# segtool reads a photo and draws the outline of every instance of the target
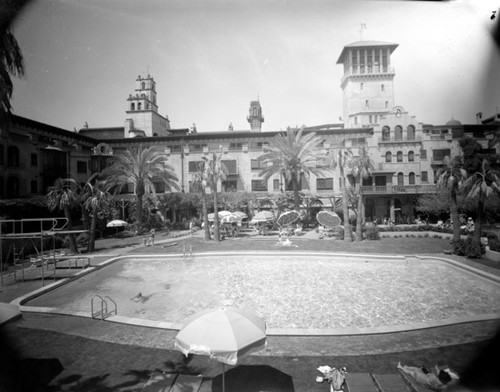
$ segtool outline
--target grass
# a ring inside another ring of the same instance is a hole
[[[25,314],[24,318],[1,329],[0,353],[6,353],[5,346],[12,345],[21,358],[59,358],[65,369],[50,385],[50,391],[138,391],[154,370],[188,373],[202,373],[207,379],[201,390],[220,390],[221,365],[205,357],[196,356],[186,359],[176,350],[155,348],[153,343],[164,339],[169,342],[174,335],[170,332],[65,316]],[[294,391],[326,391],[328,386],[313,382],[319,373],[315,370],[319,365],[345,366],[352,372],[394,373],[397,362],[430,366],[442,360],[459,371],[463,371],[478,352],[488,345],[488,339],[499,325],[493,321],[445,328],[362,338],[356,337],[331,337],[311,338],[303,337],[269,338],[269,345],[272,349],[268,355],[251,356],[243,359],[241,364],[270,366],[292,376]],[[169,243],[161,243],[162,235],[158,232],[157,239],[160,243],[151,247],[137,247],[128,252],[132,254],[182,253],[184,245],[191,243],[194,252],[265,251],[311,251],[402,255],[417,254],[433,254],[443,256],[444,249],[449,249],[449,241],[437,238],[385,238],[378,241],[365,241],[357,243],[345,243],[334,240],[317,240],[291,239],[299,247],[293,248],[276,246],[277,237],[264,239],[247,238],[226,240],[218,243],[195,237],[191,239],[178,238]],[[33,280],[25,283],[5,286],[0,289],[0,300],[5,302],[41,286],[40,281]],[[97,241],[98,250],[108,249],[129,251],[130,239],[118,239]],[[500,273],[498,266],[483,259],[472,261],[457,257],[460,261]],[[468,342],[456,344],[453,339],[458,330],[467,330]],[[11,357],[7,362],[2,355],[0,362],[15,364]],[[262,373],[255,377],[265,377]],[[307,351],[310,346],[316,349]],[[285,354],[280,354],[280,347]]]

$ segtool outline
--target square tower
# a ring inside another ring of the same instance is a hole
[[[343,92],[343,118],[345,127],[355,127],[370,126],[379,122],[380,116],[390,111],[394,106],[394,94],[393,81],[395,72],[391,65],[390,56],[399,44],[379,41],[358,41],[344,47],[336,63],[344,65],[344,73],[341,80],[341,85]]]

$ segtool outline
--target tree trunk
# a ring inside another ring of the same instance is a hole
[[[95,239],[97,223],[97,208],[94,208],[92,214],[91,226],[89,236],[88,249],[88,253],[91,253],[95,251]]]
[[[478,203],[476,221],[475,221],[473,238],[474,242],[480,245],[481,241],[481,236],[482,228],[484,217],[484,201],[482,191],[479,195],[479,199]]]
[[[204,226],[205,238],[207,241],[211,239],[210,234],[210,229],[209,225],[208,216],[207,199],[206,198],[207,196],[203,185],[201,186],[202,198],[202,209]]]
[[[219,242],[220,240],[219,220],[218,213],[218,202],[217,185],[218,184],[214,183],[212,188],[214,193],[214,197],[213,195],[214,201],[214,237],[215,241]]]
[[[75,254],[79,253],[75,235],[74,233],[68,235],[69,239],[70,251],[74,254]],[[68,230],[72,230],[73,228],[72,222],[71,220],[70,211],[68,207],[65,207],[63,210],[66,218],[68,222],[67,226]]]
[[[349,219],[348,205],[347,198],[347,188],[346,179],[344,175],[343,169],[342,166],[340,172],[341,176],[343,185],[342,190],[342,201],[344,220],[344,242],[348,242],[348,243],[352,242],[352,233],[350,224]]]
[[[300,200],[298,187],[298,183],[296,175],[294,175],[296,174],[292,175],[292,182],[294,198],[294,209],[298,212],[300,213]]]
[[[356,235],[356,240],[359,241],[363,241],[362,226],[364,219],[364,209],[363,196],[361,184],[359,185],[358,198],[358,212],[357,216]]]
[[[141,230],[142,229],[143,217],[143,194],[137,194],[136,196],[137,200],[137,204],[136,209],[137,207],[136,216],[137,221],[136,223],[140,229]]]
[[[450,195],[451,197],[450,213],[453,227],[453,240],[456,241],[460,240],[461,236],[460,229],[460,224],[457,203],[457,198],[456,191],[452,190]]]

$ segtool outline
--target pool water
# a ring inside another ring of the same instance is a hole
[[[466,317],[500,312],[500,292],[498,284],[437,260],[392,260],[302,255],[287,255],[277,254],[272,256],[238,255],[197,256],[191,259],[123,259],[28,302],[27,305],[54,307],[68,311],[90,312],[91,298],[96,294],[113,298],[118,303],[118,314],[122,316],[180,323],[198,311],[228,305],[244,308],[264,318],[270,328],[359,328],[393,326]]]

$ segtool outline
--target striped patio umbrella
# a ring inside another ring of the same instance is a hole
[[[318,212],[317,216],[316,214],[316,219],[319,223],[327,228],[331,228],[338,227],[342,222],[340,218],[335,212],[323,210],[323,211]]]

